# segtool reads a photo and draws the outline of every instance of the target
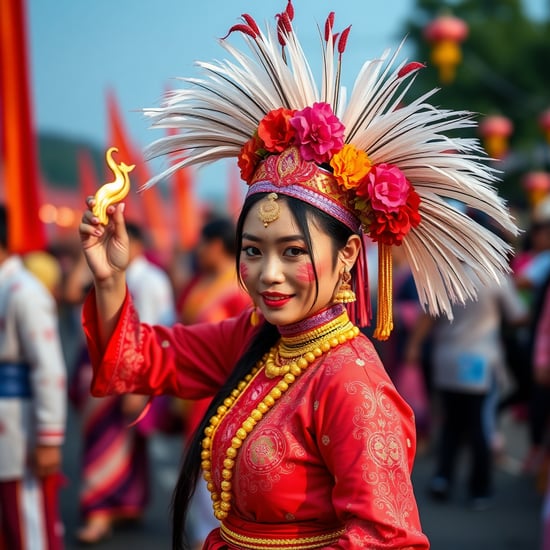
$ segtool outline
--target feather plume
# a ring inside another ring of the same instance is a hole
[[[474,114],[466,111],[451,111],[434,107],[430,102],[435,89],[405,104],[420,63],[397,62],[403,46],[403,41],[394,52],[387,50],[377,59],[366,61],[357,75],[347,105],[345,90],[340,90],[341,66],[340,52],[336,51],[331,16],[324,30],[319,29],[321,65],[320,90],[289,17],[280,27],[268,26],[265,32],[250,25],[250,16],[242,16],[250,32],[240,32],[246,48],[246,53],[223,39],[219,41],[231,60],[197,62],[201,77],[181,79],[185,88],[168,93],[160,107],[143,110],[154,128],[176,128],[179,133],[156,140],[145,149],[147,158],[175,155],[178,160],[148,182],[146,188],[184,167],[209,163],[225,158],[238,156],[242,147],[255,133],[260,122],[267,113],[277,108],[300,109],[319,101],[329,103],[346,128],[345,141],[366,152],[373,163],[390,163],[399,167],[420,196],[421,223],[406,235],[402,244],[411,267],[422,305],[433,314],[444,314],[452,318],[452,304],[475,298],[478,287],[498,282],[502,273],[507,271],[510,247],[493,233],[453,207],[449,201],[456,200],[474,209],[482,210],[509,234],[517,234],[517,229],[503,201],[494,190],[499,176],[489,165],[476,139],[455,137],[476,126]],[[279,37],[284,45],[282,52]]]

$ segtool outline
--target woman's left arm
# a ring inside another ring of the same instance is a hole
[[[338,517],[346,525],[346,532],[332,548],[406,549],[428,549],[430,544],[422,531],[416,501],[410,477],[416,448],[414,417],[411,409],[398,394],[388,377],[371,343],[366,338],[358,337],[350,346],[341,348],[331,359],[317,388],[316,435],[321,454],[335,481],[332,497],[332,504]]]

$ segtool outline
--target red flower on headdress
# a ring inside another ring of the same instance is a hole
[[[370,236],[374,241],[378,241],[388,245],[400,245],[405,235],[422,220],[419,213],[420,197],[398,166],[383,163],[374,166],[356,189],[354,205]]]
[[[273,153],[279,153],[283,151],[293,143],[296,134],[295,129],[290,125],[290,120],[295,113],[295,110],[280,108],[271,111],[265,116],[259,124],[258,131],[258,135],[262,140],[267,151]]]
[[[240,171],[241,178],[248,183],[250,182],[258,164],[262,158],[261,154],[263,143],[261,139],[255,134],[252,138],[247,141],[243,146],[238,157],[238,164]]]
[[[378,241],[388,245],[400,245],[405,237],[411,229],[419,225],[421,217],[419,213],[420,197],[411,185],[410,187],[406,202],[397,212],[389,212],[372,210],[368,225],[369,234],[373,241]]]
[[[295,113],[290,122],[296,131],[296,141],[303,159],[316,162],[318,164],[328,163],[334,154],[342,149],[344,142],[344,126],[334,114],[330,105],[326,103],[314,103],[313,105]]]

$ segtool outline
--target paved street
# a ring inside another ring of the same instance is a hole
[[[526,447],[525,427],[507,419],[505,425],[508,455],[498,469],[496,479],[496,494],[493,506],[488,510],[477,512],[469,510],[464,504],[464,495],[459,489],[450,502],[443,504],[434,503],[427,498],[425,489],[433,467],[433,460],[430,454],[418,457],[413,477],[424,528],[430,539],[434,550],[539,550],[539,537],[540,497],[535,491],[533,481],[519,474],[519,463]],[[102,550],[161,550],[170,548],[169,509],[170,492],[175,479],[180,453],[180,443],[174,438],[156,437],[153,442],[152,453],[154,484],[153,502],[142,524],[138,526],[122,527],[116,530],[112,538],[98,546]],[[73,533],[78,523],[78,505],[77,501],[79,440],[78,425],[73,415],[70,422],[68,441],[65,451],[65,470],[70,479],[69,485],[62,493],[62,509],[67,531],[67,550],[75,550],[80,547],[74,543]]]

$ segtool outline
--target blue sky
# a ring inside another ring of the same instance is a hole
[[[103,148],[107,148],[107,120],[105,98],[108,88],[115,92],[127,127],[136,145],[142,147],[162,134],[158,131],[149,130],[146,122],[137,111],[141,107],[157,105],[164,90],[174,85],[173,77],[197,74],[192,62],[220,57],[226,53],[218,46],[216,38],[224,35],[230,26],[238,22],[241,13],[251,13],[260,24],[284,9],[287,0],[206,0],[195,2],[184,0],[27,0],[35,124],[40,131],[53,131],[93,142]],[[336,30],[352,24],[352,30],[344,62],[344,84],[347,76],[352,81],[363,60],[379,55],[386,47],[396,47],[403,37],[404,21],[411,15],[415,0],[294,0],[296,14],[295,25],[307,50],[316,53],[317,36],[316,23],[323,26],[327,13],[336,11]],[[224,182],[215,181],[224,178],[224,166],[200,170],[197,175],[200,197],[223,194]],[[533,14],[541,14],[545,0],[525,0]]]

